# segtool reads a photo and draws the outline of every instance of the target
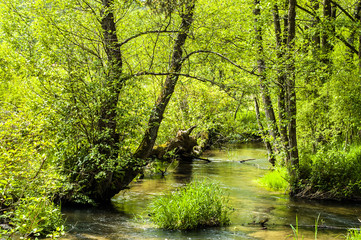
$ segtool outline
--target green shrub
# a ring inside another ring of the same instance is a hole
[[[207,183],[205,179],[204,181],[197,181],[193,182],[188,185],[173,192],[168,193],[155,199],[151,204],[149,208],[150,212],[150,218],[155,224],[161,228],[172,230],[189,230],[201,227],[214,226],[224,226],[230,224],[230,217],[231,209],[228,205],[228,198],[225,194],[224,190],[216,183]]]
[[[20,234],[26,238],[30,236],[39,236],[58,237],[63,234],[64,226],[64,221],[59,207],[55,206],[55,204],[46,197],[30,197],[32,198],[20,199],[16,205],[14,210],[7,213],[6,215],[8,215],[10,220],[9,224],[13,226],[12,232],[16,232]]]
[[[259,183],[263,186],[264,186],[273,190],[280,191],[284,191],[288,189],[289,184],[287,180],[288,178],[288,172],[286,168],[284,167],[278,167],[274,169],[275,170],[269,172],[262,177],[259,181]]]
[[[305,156],[301,160],[299,189],[308,189],[306,195],[312,195],[317,198],[344,199],[361,198],[361,146],[354,146],[348,151],[335,149],[327,150],[322,150],[313,155],[310,154]]]
[[[24,238],[42,236],[56,237],[61,235],[63,231],[63,221],[60,208],[55,205],[52,200],[56,192],[60,191],[62,186],[60,177],[51,156],[51,151],[53,144],[51,134],[47,129],[47,122],[40,114],[35,116],[31,113],[22,108],[16,111],[10,108],[6,108],[0,104],[0,202],[0,239],[2,239],[2,235],[10,239],[14,236],[19,236]]]

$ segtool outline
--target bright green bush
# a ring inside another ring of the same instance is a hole
[[[288,189],[289,184],[287,180],[288,178],[288,172],[286,168],[284,167],[277,167],[279,168],[275,168],[274,170],[267,173],[259,180],[259,183],[263,186],[264,186],[273,190],[280,191],[284,191]]]
[[[231,209],[228,205],[228,198],[225,194],[225,192],[217,183],[208,183],[205,181],[195,181],[186,186],[175,191],[166,194],[155,199],[149,206],[151,220],[158,226],[161,228],[172,230],[188,230],[211,226],[224,226],[230,224],[230,217]]]
[[[15,206],[14,210],[6,213],[9,217],[10,221],[9,224],[14,227],[9,233],[16,233],[20,234],[26,238],[30,236],[45,236],[58,237],[63,234],[64,226],[64,221],[59,207],[58,207],[46,197],[33,197],[29,198],[24,198],[19,200]]]

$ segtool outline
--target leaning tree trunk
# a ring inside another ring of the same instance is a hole
[[[174,91],[177,82],[179,77],[178,73],[180,73],[182,68],[182,59],[183,51],[182,49],[187,39],[189,30],[193,21],[193,17],[195,4],[195,0],[190,0],[185,3],[185,7],[182,14],[182,20],[179,32],[176,38],[173,48],[173,52],[169,68],[170,69],[170,73],[167,77],[163,87],[159,96],[152,111],[148,122],[148,126],[146,130],[142,141],[139,146],[134,155],[136,158],[140,158],[144,159],[149,157],[155,143],[160,125],[163,119],[165,110]]]

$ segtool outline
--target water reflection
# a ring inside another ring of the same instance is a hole
[[[173,177],[174,179],[177,183],[186,184],[190,182],[191,182],[192,178],[193,168],[193,163],[187,161],[185,162],[179,162],[179,164],[174,173],[173,172]]]
[[[342,229],[340,230],[319,229],[318,234],[318,239],[342,239],[342,234],[346,233],[345,228],[358,226],[357,216],[361,216],[361,205],[352,203],[344,204],[340,202],[322,202],[299,200],[290,200],[287,195],[277,192],[270,192],[260,187],[257,182],[258,178],[267,172],[270,166],[265,157],[266,151],[259,145],[244,145],[240,146],[230,145],[225,149],[208,151],[204,157],[209,158],[213,162],[196,161],[192,163],[179,163],[179,166],[163,178],[153,176],[147,177],[132,184],[131,189],[121,193],[112,199],[113,208],[101,209],[63,210],[68,219],[67,223],[70,231],[66,238],[73,239],[292,239],[291,234],[290,224],[295,225],[297,216],[304,239],[314,239],[314,230],[312,226],[320,214],[320,224]],[[195,179],[202,179],[208,178],[218,182],[229,192],[230,202],[235,210],[231,218],[232,225],[225,228],[202,229],[197,231],[184,232],[178,231],[164,231],[156,228],[147,221],[147,211],[146,207],[154,197],[166,191],[171,191]],[[256,160],[243,163],[238,161],[254,157]],[[144,216],[142,220],[137,220],[136,216]]]

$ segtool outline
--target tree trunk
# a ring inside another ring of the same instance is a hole
[[[285,45],[282,39],[282,32],[278,6],[276,3],[274,6],[273,13],[275,33],[276,37],[277,53],[278,64],[277,69],[277,78],[279,90],[278,97],[278,102],[279,124],[280,134],[281,138],[282,148],[285,153],[285,162],[289,162],[288,139],[287,129],[286,108],[286,79],[287,77],[285,73],[283,64],[285,53]]]
[[[144,159],[148,157],[152,150],[155,143],[160,125],[163,119],[163,115],[173,93],[177,82],[179,77],[179,75],[171,73],[181,73],[182,64],[182,57],[183,51],[182,49],[187,39],[189,30],[193,21],[193,17],[195,4],[195,0],[190,0],[185,3],[185,7],[182,14],[182,20],[179,32],[174,43],[173,52],[169,68],[170,69],[170,73],[167,77],[163,87],[153,109],[148,122],[148,126],[146,130],[142,141],[139,146],[134,155],[136,158],[140,158]]]
[[[119,134],[116,133],[117,124],[116,120],[117,112],[116,108],[118,103],[120,91],[123,85],[122,76],[122,56],[116,32],[116,24],[113,12],[113,0],[103,0],[103,7],[101,25],[103,33],[103,42],[107,58],[107,67],[108,67],[103,85],[105,94],[102,96],[99,119],[97,123],[100,137],[97,142],[100,153],[105,155],[107,159],[114,157],[118,149],[119,141]]]
[[[266,75],[265,70],[266,66],[263,55],[264,55],[262,33],[262,29],[259,25],[259,19],[261,12],[259,6],[260,0],[255,0],[254,5],[255,3],[255,8],[253,12],[255,16],[255,25],[256,41],[258,60],[257,58],[258,73],[260,76],[260,87],[262,99],[263,101],[266,118],[269,134],[273,138],[272,141],[274,143],[274,147],[277,152],[278,150],[277,142],[279,138],[279,133],[276,119],[267,83]]]
[[[320,32],[317,30],[320,20],[318,16],[312,18],[313,23],[312,23],[311,27],[315,29],[316,30],[314,34],[312,36],[312,43],[314,47],[314,51],[313,49],[314,55],[316,55],[315,52],[317,53],[317,50],[319,50],[321,42]],[[311,7],[313,8],[314,12],[318,11],[319,7],[319,3],[318,0],[312,0],[311,3]]]
[[[273,165],[271,166],[275,166],[275,158],[274,156],[272,147],[270,142],[268,138],[267,139],[267,134],[263,127],[260,117],[260,113],[259,108],[258,101],[256,97],[254,97],[255,107],[256,117],[260,132],[268,154],[268,161]]]
[[[332,25],[333,18],[335,17],[335,10],[336,8],[331,4],[331,0],[324,0],[324,4],[323,5],[324,7],[323,12],[326,25],[326,30],[321,39],[322,51],[321,62],[323,62],[326,66],[326,75],[322,77],[321,78],[322,84],[326,83],[330,77],[332,73],[332,62],[330,54],[331,53],[333,49],[333,45],[331,43],[330,38],[330,34],[334,34],[335,30],[333,26]],[[331,32],[327,32],[329,31],[329,28]]]
[[[295,77],[295,64],[293,56],[295,40],[296,20],[296,10],[297,0],[289,0],[288,21],[289,21],[288,28],[288,60],[288,64],[287,68],[288,74],[287,88],[288,96],[288,115],[289,123],[288,128],[290,161],[289,165],[291,169],[298,168],[299,163],[299,159],[297,143],[296,120],[296,115],[297,111],[296,102]],[[294,173],[294,171],[291,172]]]
[[[102,81],[99,111],[98,114],[96,138],[91,144],[92,151],[98,150],[98,155],[91,156],[75,162],[71,168],[72,172],[69,177],[74,187],[61,198],[63,204],[78,202],[82,204],[90,203],[95,204],[103,202],[107,202],[117,193],[128,185],[128,178],[135,178],[130,172],[136,169],[136,163],[130,161],[123,167],[122,171],[117,171],[116,167],[119,151],[119,135],[117,132],[117,106],[119,98],[119,94],[123,86],[122,69],[122,56],[117,36],[116,21],[114,15],[113,0],[103,0],[101,14],[102,41],[106,58],[103,63],[103,72]]]
[[[356,21],[359,21],[357,22],[361,23],[361,1],[359,1],[356,6],[355,10],[355,14],[354,14]],[[361,74],[361,34],[359,34],[359,43],[358,56],[358,60],[359,74]]]

